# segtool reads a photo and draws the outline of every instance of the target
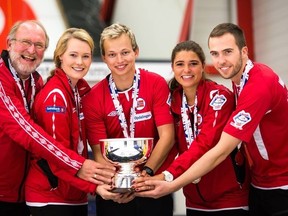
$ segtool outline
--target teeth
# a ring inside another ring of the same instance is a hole
[[[118,69],[122,69],[126,66],[123,65],[121,66],[117,66]]]
[[[81,71],[84,69],[82,68],[74,68],[74,70]]]
[[[28,56],[22,56],[27,59],[34,60],[36,58]]]
[[[191,75],[185,75],[181,77],[185,79],[186,79],[194,77]]]
[[[219,69],[224,70],[228,70],[230,68],[228,67],[222,67]]]

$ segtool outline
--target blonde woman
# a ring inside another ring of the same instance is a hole
[[[33,109],[33,114],[35,121],[64,146],[71,149],[80,155],[87,158],[87,146],[83,121],[84,117],[82,112],[81,97],[91,89],[87,83],[83,78],[87,73],[92,62],[94,43],[92,38],[85,30],[76,28],[70,28],[65,31],[58,41],[54,54],[54,60],[56,67],[52,72],[46,84],[36,97]],[[70,216],[87,216],[87,192],[95,192],[97,186],[74,177],[68,176],[66,170],[60,168],[33,154],[31,161],[31,167],[27,178],[26,187],[26,201],[30,209],[33,216],[53,215]]]

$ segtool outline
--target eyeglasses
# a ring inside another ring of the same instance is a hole
[[[23,39],[19,40],[15,38],[12,38],[14,39],[10,39],[18,42],[25,48],[28,48],[32,46],[33,44],[35,48],[35,49],[43,51],[41,50],[44,50],[46,48],[44,44],[40,42],[35,42],[35,43],[29,40]]]

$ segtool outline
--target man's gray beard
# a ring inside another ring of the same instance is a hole
[[[20,59],[22,58],[21,55],[11,50],[9,53],[10,58],[12,66],[16,70],[17,74],[24,76],[28,76],[32,73],[35,72],[36,68],[40,65],[41,62],[38,63],[38,65],[35,61],[34,66],[29,66],[21,63]]]

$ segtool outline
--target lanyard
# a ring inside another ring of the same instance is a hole
[[[197,125],[197,111],[198,113],[197,106],[198,101],[197,99],[197,95],[196,93],[195,99],[193,113],[194,120],[193,125],[193,131],[190,119],[187,113],[189,108],[186,97],[184,92],[183,90],[182,98],[181,117],[182,117],[183,127],[185,135],[187,145],[188,149],[196,137],[198,132]]]
[[[36,87],[34,78],[32,74],[30,74],[31,84],[32,90],[31,99],[30,97],[30,102],[29,104],[27,96],[25,92],[25,88],[22,81],[19,77],[15,70],[12,66],[9,59],[9,66],[13,77],[21,93],[24,104],[26,110],[28,114],[32,108],[32,104],[33,105],[36,92]]]
[[[247,82],[249,78],[249,72],[253,67],[254,66],[251,60],[248,60],[246,64],[245,69],[241,77],[240,81],[240,85],[236,86],[238,85],[234,84],[234,89],[236,100],[236,104],[237,102],[237,100],[239,96]]]
[[[120,125],[123,131],[123,134],[125,138],[130,138],[128,137],[134,138],[135,130],[135,121],[134,123],[136,113],[137,101],[138,96],[139,92],[140,82],[140,71],[136,69],[136,72],[134,76],[132,90],[132,97],[133,101],[132,106],[130,110],[130,134],[128,134],[128,126],[123,109],[123,108],[119,100],[119,96],[117,88],[112,76],[113,75],[110,75],[109,80],[109,84],[110,94],[119,119]]]
[[[248,81],[249,77],[249,72],[254,66],[253,62],[249,59],[248,60],[246,64],[245,69],[241,77],[240,81],[240,85],[236,85],[234,82],[233,89],[234,91],[236,104],[237,104],[238,98],[240,95],[244,87]],[[248,159],[249,165],[251,160],[252,161],[249,153],[247,149],[246,150],[246,145],[244,145],[244,149],[246,153],[246,155]],[[242,142],[237,146],[238,150],[241,148],[242,144]]]
[[[77,86],[76,84],[74,88],[72,85],[72,83],[70,79],[68,78],[70,86],[74,94],[74,99],[76,107],[76,111],[78,119],[79,135],[79,139],[77,148],[78,154],[80,154],[81,155],[84,149],[84,146],[82,137],[82,133],[81,118],[81,99],[78,90]]]

